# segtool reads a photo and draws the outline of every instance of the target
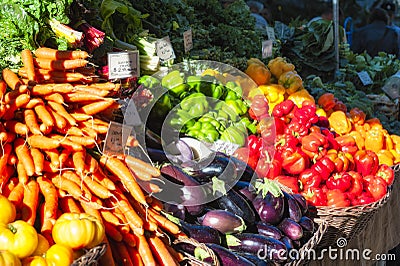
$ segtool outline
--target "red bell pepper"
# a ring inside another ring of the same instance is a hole
[[[328,143],[329,144],[327,149],[330,150],[328,149],[340,150],[341,148],[340,144],[338,142],[335,138],[335,133],[326,128],[322,128],[324,129],[321,129],[321,133],[325,135],[327,139]]]
[[[298,178],[302,185],[303,189],[303,190],[307,190],[309,188],[315,188],[319,187],[322,181],[322,179],[320,175],[312,169],[310,168],[309,168],[300,173],[300,174]]]
[[[351,184],[351,185],[347,192],[348,196],[350,199],[354,199],[358,197],[362,194],[363,190],[363,178],[360,173],[359,173],[355,171],[349,171],[348,174],[352,177]]]
[[[301,193],[305,198],[306,199],[308,204],[314,206],[326,206],[327,204],[327,196],[325,192],[320,188],[307,188],[309,189],[305,190]]]
[[[394,180],[394,170],[389,166],[385,164],[381,164],[378,169],[376,175],[384,179],[386,182],[388,186],[392,185]]]
[[[295,105],[293,101],[289,100],[284,100],[284,101],[276,105],[275,106],[272,112],[272,115],[277,118],[282,117],[290,113],[293,109]]]
[[[250,152],[248,147],[239,147],[233,154],[233,156],[242,161],[248,164],[252,169],[256,169],[256,168],[258,161],[259,158],[254,156],[250,156]]]
[[[296,117],[292,119],[291,120],[290,122],[285,129],[285,133],[287,134],[291,134],[300,136],[301,137],[306,136],[309,132],[309,127],[302,121]]]
[[[346,207],[350,206],[351,202],[348,198],[347,195],[340,190],[338,189],[334,189],[332,190],[328,190],[326,194],[327,196],[327,204],[328,206],[337,207]]]
[[[292,134],[281,134],[276,137],[275,148],[278,150],[284,150],[288,147],[296,147],[299,143],[299,139]]]
[[[328,189],[332,190],[337,189],[343,192],[344,192],[350,188],[351,186],[352,177],[351,176],[348,172],[342,172],[340,173],[336,173],[330,176],[326,181],[326,185]]]
[[[376,153],[370,150],[358,150],[354,156],[355,168],[356,171],[361,173],[363,177],[364,176],[369,175],[374,175],[376,174],[379,167],[379,161],[378,157]]]
[[[327,148],[329,144],[326,137],[321,133],[316,132],[312,132],[308,135],[304,136],[301,140],[301,148],[305,154],[306,153],[313,161],[318,160],[325,156],[327,152]]]
[[[354,162],[353,157],[351,154],[336,150],[330,149],[332,150],[328,150],[326,156],[328,157],[334,162],[335,166],[335,172],[349,171],[354,170]]]
[[[268,110],[269,112],[269,107],[267,99],[262,95],[255,95],[251,101],[250,109],[252,110],[252,118],[259,121],[264,118],[269,116]]]
[[[342,135],[344,136],[339,136],[334,139],[339,143],[339,144],[341,148],[341,151],[346,152],[347,152],[353,155],[359,150],[355,140],[353,136],[349,135]]]
[[[287,173],[290,175],[297,175],[299,174],[309,167],[310,161],[307,155],[298,147],[288,147],[283,151],[282,152],[281,156],[282,164],[282,169]]]
[[[281,175],[282,171],[282,168],[281,161],[276,159],[273,159],[271,163],[269,164],[269,168],[266,170],[267,172],[264,176],[268,178],[273,179],[277,176]],[[260,172],[258,165],[257,168]]]
[[[356,206],[368,204],[374,202],[375,202],[375,200],[371,195],[369,192],[363,191],[359,196],[353,199],[351,199],[351,204],[352,206]]]
[[[335,165],[334,163],[329,157],[325,156],[323,158],[314,163],[311,167],[311,169],[312,169],[319,174],[324,181],[327,180],[332,173],[335,169]]]
[[[367,175],[363,177],[363,185],[366,191],[368,191],[376,201],[382,198],[387,192],[387,185],[386,181],[382,178],[378,176],[374,175]]]
[[[292,176],[281,175],[277,176],[273,179],[275,180],[291,189],[293,193],[299,193],[300,187],[297,177],[293,176]]]
[[[286,124],[284,120],[276,117],[274,117],[275,125],[275,134],[276,136],[284,133],[285,127],[286,129]]]
[[[260,151],[262,150],[263,146],[263,140],[255,135],[249,135],[247,138],[247,147],[249,148],[249,152],[250,156],[260,157]]]

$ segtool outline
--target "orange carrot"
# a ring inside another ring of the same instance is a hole
[[[67,196],[65,197],[59,197],[59,205],[62,211],[65,212],[82,213],[82,211],[80,207],[77,203],[75,199],[71,197]]]
[[[86,147],[87,148],[91,148],[95,147],[96,141],[92,137],[84,136],[69,135],[68,137],[67,135],[67,139],[78,144]],[[80,129],[79,132],[81,132],[83,133]],[[77,129],[79,128],[73,127]]]
[[[31,50],[27,49],[25,49],[21,51],[21,60],[26,70],[27,74],[27,78],[31,81],[37,82],[36,81],[36,76],[35,69],[33,61],[33,56]]]
[[[41,98],[35,97],[31,97],[33,98],[30,98],[29,102],[24,106],[26,110],[27,109],[33,109],[36,105],[41,104],[42,104],[43,106],[44,102]]]
[[[130,171],[124,163],[119,159],[112,157],[108,157],[104,155],[100,158],[100,164],[120,179],[128,189],[130,193],[134,198],[136,200],[143,205],[147,205],[147,203],[143,192],[135,179],[132,175]]]
[[[44,105],[39,105],[41,104],[34,106],[34,109],[40,121],[46,125],[50,127],[51,125],[51,127],[55,125],[55,121],[54,121],[52,116],[45,107]]]
[[[143,234],[143,221],[140,217],[134,210],[128,201],[122,194],[123,193],[114,192],[114,194],[117,198],[118,200],[117,207],[125,217],[129,224],[129,225],[133,231],[138,233],[139,234]]]
[[[75,126],[69,126],[62,129],[60,129],[56,128],[57,132],[61,133],[62,134],[67,135],[68,137],[72,136],[77,137],[81,137],[85,136],[84,132],[82,130]],[[75,141],[78,142],[79,144],[79,141]],[[84,141],[83,143],[85,143]]]
[[[151,216],[147,215],[146,211],[143,207],[143,206],[139,204],[136,200],[132,199],[132,197],[128,195],[127,197],[129,202],[134,210],[140,215],[143,221],[143,228],[148,231],[156,231],[158,228],[157,223]]]
[[[100,213],[102,217],[103,221],[105,221],[113,225],[113,226],[117,226],[120,225],[120,222],[117,216],[115,216],[113,212],[109,210],[107,210],[103,209],[105,210],[100,210]]]
[[[98,218],[96,219],[102,220],[101,216],[98,210],[96,209],[98,208],[97,204],[92,204],[92,202],[90,201],[84,200],[80,200],[80,204],[85,213],[92,215],[92,216]],[[92,206],[95,205],[95,207]]]
[[[1,195],[2,195],[8,198],[11,192],[16,186],[18,183],[19,182],[17,177],[10,177],[8,181],[9,182],[4,183],[1,188]]]
[[[72,92],[74,93],[70,93],[64,94],[65,103],[66,102],[78,102],[78,103],[82,102],[93,101],[104,100],[105,98],[101,96],[99,96],[95,94],[91,94],[84,92]]]
[[[34,62],[35,66],[40,68],[52,70],[64,70],[75,69],[80,67],[84,67],[89,63],[87,60],[81,59],[64,59],[66,60],[58,59],[54,60],[50,59],[40,58],[34,58]]]
[[[44,150],[53,150],[58,148],[59,146],[60,148],[60,141],[56,139],[51,138],[46,136],[38,135],[32,135],[27,138],[27,140],[28,144],[32,147],[34,148],[38,148]]]
[[[89,57],[89,54],[85,51],[76,50],[72,51],[63,51],[51,48],[45,47],[38,47],[34,52],[35,56],[39,58],[43,58],[55,60],[80,59],[85,59]]]
[[[103,221],[104,227],[105,227],[105,231],[108,237],[109,237],[113,240],[117,242],[121,242],[123,239],[123,235],[122,237],[121,231],[120,233],[114,225],[106,221]]]
[[[59,156],[60,163],[61,167],[66,163],[70,156],[71,152],[71,150],[67,149],[62,149]]]
[[[49,149],[43,150],[46,155],[47,159],[50,160],[51,164],[52,164],[56,167],[60,167],[59,151],[58,150],[54,148],[55,149]]]
[[[91,174],[97,171],[98,169],[98,163],[96,159],[88,153],[87,152],[85,159],[85,174]]]
[[[54,83],[50,83],[48,84],[38,84],[30,88],[30,91],[32,95],[47,95],[55,93],[68,93],[73,91],[74,87],[72,84],[68,83],[57,83],[59,84]]]
[[[83,173],[85,169],[85,160],[86,154],[85,149],[81,149],[83,150],[75,151],[72,155],[72,161],[75,169],[79,174],[83,174]]]
[[[39,126],[41,132],[42,132],[43,135],[47,135],[52,132],[53,128],[52,126],[48,126],[43,123]]]
[[[158,225],[162,228],[168,232],[172,234],[177,234],[181,231],[180,230],[179,226],[174,223],[156,211],[151,208],[148,208],[147,210],[149,215],[153,217],[157,222]]]
[[[105,82],[101,83],[93,83],[88,86],[91,87],[97,88],[103,90],[110,90],[108,91],[115,90],[119,90],[119,89],[121,85],[122,84],[110,82]]]
[[[113,252],[111,248],[111,244],[106,236],[103,241],[107,245],[106,252],[100,257],[98,261],[99,265],[102,265],[115,266],[115,262],[117,261],[114,257],[114,256]]]
[[[55,120],[55,125],[57,129],[65,129],[67,125],[68,124],[66,119],[62,116],[56,112],[48,106],[46,106],[46,110],[52,115],[54,122]]]
[[[82,124],[89,129],[95,130],[94,131],[98,134],[106,134],[108,131],[108,126],[95,124],[90,121],[81,121],[83,122],[79,122]]]
[[[29,151],[28,147],[25,143],[24,139],[20,138],[17,138],[14,143],[14,149],[19,161],[21,161],[23,165],[28,176],[33,176],[35,172],[35,169],[33,159]]]
[[[94,180],[89,176],[85,176],[84,178],[83,176],[83,181],[87,186],[93,194],[102,199],[113,197],[113,194],[105,187],[96,181]]]
[[[122,263],[122,266],[127,266],[134,265],[130,258],[130,256],[128,252],[128,250],[126,246],[127,245],[122,242],[118,245],[117,251],[119,254],[120,260],[118,261]]]
[[[135,234],[136,240],[136,246],[141,258],[142,258],[144,265],[149,266],[153,266],[157,265],[148,242],[145,236],[143,235],[139,235]]]
[[[49,137],[53,139],[58,141],[63,148],[69,149],[75,152],[78,151],[83,151],[83,146],[71,141],[60,135],[56,134],[48,134],[48,138]]]
[[[43,173],[56,173],[60,171],[60,169],[52,164],[50,161],[46,160],[44,160],[43,165]]]
[[[0,143],[9,143],[13,142],[16,138],[16,133],[5,131],[1,132],[0,133]]]
[[[19,182],[10,193],[8,197],[8,198],[15,206],[17,210],[21,209],[24,196],[24,184],[23,184]]]
[[[113,181],[105,175],[101,169],[102,168],[98,168],[96,171],[92,172],[92,178],[101,184],[108,189],[112,191],[116,189],[116,187]]]
[[[8,120],[4,122],[4,124],[5,128],[10,131],[23,136],[27,135],[29,131],[27,125],[16,120]]]
[[[139,173],[145,173],[151,176],[156,177],[160,176],[160,171],[159,169],[144,161],[138,158],[134,157],[130,155],[126,155],[125,157],[125,161],[128,166],[132,169],[132,171]]]
[[[169,252],[174,258],[177,262],[181,262],[185,260],[185,255],[179,252],[173,248],[169,242],[169,239],[165,237],[166,238],[160,238],[164,243],[165,247],[167,248]]]
[[[72,126],[76,125],[76,121],[65,109],[61,104],[55,102],[49,101],[48,100],[48,105],[56,112],[65,118],[71,126]]]
[[[18,87],[22,85],[22,83],[17,74],[12,71],[12,70],[8,68],[4,68],[2,71],[3,80],[5,81],[8,86],[9,87],[13,90],[18,89]]]
[[[13,99],[17,98],[19,95],[24,94],[29,94],[28,87],[29,86],[24,85],[20,85],[19,87],[14,90],[9,91],[4,94],[4,102],[7,103],[8,103]]]
[[[19,160],[17,163],[16,169],[17,171],[19,182],[25,185],[27,184],[29,178],[22,162],[22,161]]]
[[[73,111],[70,113],[73,118],[77,121],[82,122],[80,121],[85,121],[89,120],[93,118],[93,116],[88,115],[84,113],[80,113],[75,111]]]
[[[93,196],[92,195],[91,190],[86,186],[88,185],[84,184],[82,179],[73,171],[67,170],[68,171],[63,171],[61,175],[62,175],[62,177],[67,179],[73,182],[78,186],[80,187],[81,192],[87,200],[88,199],[92,199]]]
[[[135,247],[136,245],[136,239],[134,235],[130,232],[124,232],[122,233],[123,239],[123,240],[125,243],[127,245],[131,247]]]
[[[83,106],[79,109],[76,111],[85,113],[89,115],[94,115],[99,113],[109,108],[113,105],[114,101],[113,99],[104,99],[106,100],[102,100],[87,104]]]
[[[12,147],[10,143],[3,144],[5,145],[0,146],[0,170],[4,169],[6,167],[8,160],[9,157],[12,149]],[[1,177],[0,179],[1,181]]]
[[[22,219],[32,225],[34,225],[36,218],[37,211],[39,199],[39,186],[36,180],[33,179],[28,182],[24,188],[24,193],[22,210],[21,211]]]
[[[148,196],[146,198],[147,201],[154,210],[160,212],[165,209],[164,208],[163,203],[158,199],[154,197]]]
[[[0,194],[2,194],[3,188],[7,186],[8,182],[13,175],[14,175],[15,169],[14,167],[10,165],[6,165],[5,167],[0,170]]]
[[[3,116],[3,119],[8,120],[13,119],[15,115],[15,112],[21,107],[28,103],[29,103],[30,97],[28,94],[22,94],[20,95],[14,99],[11,100],[6,106],[6,112]]]
[[[157,261],[159,266],[171,266],[175,265],[177,266],[179,265],[166,247],[163,241],[157,236],[153,234],[147,238],[147,240],[151,250]]]
[[[52,177],[51,180],[55,186],[59,189],[64,190],[74,198],[78,200],[79,200],[84,197],[83,193],[79,185],[72,181],[60,175],[56,175]]]
[[[127,246],[128,252],[130,256],[131,260],[133,264],[131,265],[140,266],[144,266],[143,262],[140,256],[139,252],[138,252],[136,247],[132,247],[128,245]]]
[[[25,123],[32,134],[38,135],[42,135],[42,133],[39,126],[35,112],[31,109],[25,109],[23,113],[24,115],[24,117]]]
[[[48,101],[52,101],[60,104],[64,104],[64,98],[60,93],[56,92],[54,93],[53,93],[46,95],[43,96],[43,99]]]
[[[18,159],[15,153],[14,152],[13,150],[9,155],[8,157],[7,164],[12,166],[16,165],[16,164],[18,161]]]
[[[53,226],[57,218],[58,202],[58,198],[57,191],[53,183],[48,179],[39,176],[36,180],[39,185],[40,192],[44,196],[43,213],[41,224],[42,224],[41,228],[41,232],[51,232]]]
[[[102,90],[98,88],[94,87],[90,87],[86,85],[75,85],[74,88],[73,92],[79,92],[94,95],[101,97],[105,97],[105,96],[109,95],[109,91],[105,90]]]

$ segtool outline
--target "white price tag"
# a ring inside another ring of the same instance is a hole
[[[167,61],[175,58],[175,54],[172,45],[168,36],[165,37],[156,41],[156,46],[157,56],[163,61]]]
[[[364,71],[360,71],[362,72],[358,72],[357,74],[363,85],[365,86],[373,84],[373,82],[371,78],[368,73],[369,72]]]
[[[185,53],[189,52],[193,47],[192,32],[192,30],[190,29],[188,30],[183,33],[184,47]]]
[[[269,26],[266,26],[266,30],[267,34],[269,40],[275,41],[276,40],[274,28]]]
[[[262,58],[267,58],[272,56],[273,41],[271,40],[267,40],[262,42]]]
[[[129,101],[129,102],[124,114],[124,124],[130,126],[138,126],[142,125],[142,122],[138,112],[135,104],[134,101]]]
[[[139,77],[140,75],[139,70],[140,72],[140,64],[139,51],[126,51],[122,52],[112,52],[108,53],[108,61],[109,75],[109,79],[125,78],[134,77]]]
[[[111,121],[109,125],[108,131],[106,135],[103,151],[104,154],[113,155],[119,155],[124,154],[125,148],[127,141],[128,137],[132,131],[132,127],[128,126],[112,121]]]
[[[222,140],[218,140],[213,143],[212,148],[215,152],[216,151],[222,152],[228,155],[232,155],[240,146],[237,144],[232,143],[223,141]]]

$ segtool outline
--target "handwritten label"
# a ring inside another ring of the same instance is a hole
[[[212,146],[212,149],[216,151],[222,152],[228,155],[232,155],[240,146],[237,144],[232,143],[223,141],[222,140],[218,140],[214,142]]]
[[[192,32],[192,30],[190,29],[188,30],[183,33],[184,47],[185,53],[189,52],[193,47]]]
[[[269,40],[275,41],[276,40],[274,28],[269,26],[266,26],[266,30],[267,34]]]
[[[132,127],[128,126],[112,121],[111,121],[109,125],[108,131],[106,135],[105,142],[103,149],[103,153],[110,155],[119,155],[124,154],[125,148],[127,141],[129,135],[130,135],[132,131]]]
[[[108,53],[108,61],[109,75],[109,79],[115,79],[122,78],[137,77],[140,75],[139,70],[140,72],[139,51],[125,51],[123,52],[112,52]]]
[[[373,82],[371,78],[368,73],[369,72],[364,71],[360,71],[362,72],[358,72],[357,74],[363,85],[365,86],[373,84]]]
[[[173,49],[172,45],[168,36],[165,37],[156,41],[156,46],[157,56],[163,61],[167,61],[176,57]]]
[[[134,101],[129,101],[128,105],[124,114],[124,124],[128,125],[129,126],[138,126],[142,125],[142,122],[138,112],[135,104]]]
[[[262,58],[267,58],[272,56],[273,41],[271,40],[267,40],[262,42]]]

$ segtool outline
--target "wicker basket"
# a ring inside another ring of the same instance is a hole
[[[300,256],[299,258],[283,265],[288,266],[296,266],[305,265],[308,261],[308,256],[301,256],[301,254],[307,254],[307,251],[316,248],[319,243],[323,238],[324,233],[325,233],[328,226],[325,222],[319,224],[317,229],[313,236],[302,246],[298,253]],[[213,262],[212,266],[222,266],[214,252],[204,244],[197,241],[193,239],[187,238],[181,238],[175,240],[174,244],[180,243],[185,242],[183,243],[188,243],[194,245],[194,246],[203,248],[211,257]],[[196,258],[190,254],[185,253],[187,264],[185,265],[202,266],[210,266],[210,264],[201,261]]]
[[[363,230],[376,212],[379,209],[384,206],[389,199],[392,191],[392,187],[389,187],[385,196],[378,201],[369,204],[347,207],[328,207],[330,206],[316,207],[317,211],[315,219],[316,223],[327,222],[328,227],[323,238],[319,243],[318,248],[335,247],[339,238],[344,238],[349,242]]]
[[[103,256],[106,251],[107,246],[106,242],[101,244],[91,249],[85,251],[85,254],[78,258],[79,259],[74,260],[71,266],[91,266],[98,265],[98,260]]]

